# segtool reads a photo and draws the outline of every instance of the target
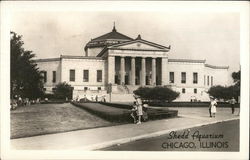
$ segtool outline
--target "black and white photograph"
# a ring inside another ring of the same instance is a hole
[[[1,27],[1,147],[3,159],[129,159],[204,159],[248,159],[249,153],[249,17],[249,7],[247,2],[226,2],[222,4],[217,2],[182,2],[187,5],[173,2],[106,2],[62,2],[9,2],[1,3],[1,18],[3,22]]]

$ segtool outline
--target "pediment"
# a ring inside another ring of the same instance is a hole
[[[132,41],[119,44],[114,45],[109,47],[110,48],[117,49],[115,48],[120,49],[127,49],[144,50],[168,50],[171,48],[163,46],[162,46],[155,43],[150,42],[143,40],[136,40]]]

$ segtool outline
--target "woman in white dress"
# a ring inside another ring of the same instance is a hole
[[[136,101],[137,109],[138,122],[135,124],[141,124],[141,118],[143,114],[142,105],[143,105],[142,102],[141,98],[138,96],[134,95],[135,101]]]
[[[212,99],[211,102],[211,112],[213,117],[215,117],[216,112],[216,108],[217,104],[216,99]]]

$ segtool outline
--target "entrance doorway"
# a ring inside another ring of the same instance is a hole
[[[120,84],[120,80],[118,75],[115,75],[115,84]]]
[[[129,83],[129,75],[125,75],[125,85],[128,85]]]

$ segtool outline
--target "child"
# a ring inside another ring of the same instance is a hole
[[[135,101],[132,106],[131,113],[132,114],[130,114],[134,121],[135,124],[137,121],[136,116],[137,118],[137,106]]]

